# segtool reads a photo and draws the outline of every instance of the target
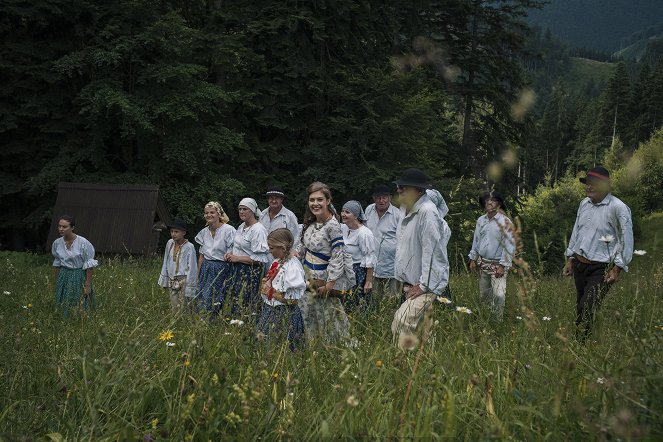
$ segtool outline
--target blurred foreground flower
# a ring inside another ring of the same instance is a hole
[[[346,401],[349,406],[355,407],[359,405],[359,401],[354,395],[350,395],[347,399]]]
[[[599,241],[606,243],[604,244],[609,244],[615,240],[614,236],[610,235],[604,235],[606,236],[601,236],[599,239]]]
[[[638,256],[642,256],[646,255],[647,252],[644,250],[635,250],[633,253],[633,254]]]
[[[451,304],[452,302],[451,300],[445,297],[439,296],[435,299],[441,303],[446,304]]]
[[[176,345],[174,342],[172,342],[168,341],[167,343],[166,341],[166,344],[168,347],[172,347]]]
[[[3,295],[9,295],[12,293],[9,291],[3,291]]]
[[[174,337],[173,330],[172,332],[171,328],[160,333],[159,338],[162,341],[168,341],[173,339]]]
[[[550,321],[551,319],[551,317],[545,316],[543,316],[542,320],[545,321]]]
[[[231,325],[240,325],[238,326],[244,325],[244,321],[237,319],[232,319],[230,322]]]
[[[601,377],[599,377],[596,382],[599,384],[605,384],[605,378]]]
[[[412,351],[417,348],[419,344],[419,340],[417,336],[412,334],[402,334],[399,338],[399,347],[403,350]]]
[[[457,308],[456,306],[456,311],[462,313],[467,314],[471,314],[472,312],[469,308],[462,306],[458,306]]]

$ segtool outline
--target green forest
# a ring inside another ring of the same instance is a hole
[[[571,231],[547,231],[556,206],[544,206],[528,219],[534,205],[560,194],[573,213],[581,195],[574,184],[576,173],[601,162],[617,173],[616,188],[637,214],[662,210],[663,144],[660,128],[663,118],[663,52],[656,42],[645,46],[637,58],[605,59],[597,52],[570,47],[545,29],[527,24],[527,15],[545,6],[541,0],[454,0],[432,1],[371,0],[260,1],[124,1],[56,0],[33,2],[6,0],[0,6],[0,75],[0,184],[1,249],[43,249],[59,182],[158,183],[172,215],[199,224],[203,204],[212,198],[231,208],[245,195],[261,200],[266,186],[277,182],[285,187],[291,209],[301,216],[305,185],[316,179],[330,184],[338,203],[354,197],[365,203],[374,184],[392,182],[405,167],[423,168],[449,202],[454,247],[462,252],[477,212],[475,197],[482,189],[495,187],[510,196],[512,211],[548,242],[529,236],[538,253],[557,254],[554,238],[561,239]]]

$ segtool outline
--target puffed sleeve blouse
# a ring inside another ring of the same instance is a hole
[[[61,237],[55,240],[52,246],[52,253],[54,257],[53,267],[64,267],[70,269],[81,269],[86,270],[98,266],[98,261],[94,259],[95,255],[95,250],[92,244],[84,237],[77,235],[72,244],[69,250],[65,245],[64,238]]]

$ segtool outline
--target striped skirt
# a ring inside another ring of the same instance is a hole
[[[84,296],[83,288],[86,277],[86,271],[82,269],[71,269],[60,266],[55,295],[57,308],[67,317],[72,313],[76,311],[89,310],[96,307],[96,299],[94,293],[94,288],[91,283],[91,292],[89,296]]]
[[[229,305],[225,307],[224,311],[228,312],[234,317],[241,313],[255,316],[260,313],[263,302],[260,293],[261,280],[264,273],[264,264],[256,264],[253,265],[235,262],[231,264],[230,273],[224,285],[223,290]]]
[[[355,286],[351,288],[352,293],[345,296],[344,301],[344,307],[348,313],[356,311],[366,312],[370,310],[373,305],[371,292],[366,293],[364,290],[364,286],[367,278],[367,268],[362,267],[359,263],[353,264],[353,269],[355,276]]]
[[[197,298],[199,308],[203,311],[211,313],[221,311],[225,300],[224,285],[231,271],[231,264],[224,261],[210,260],[204,259],[201,266],[198,284]]]
[[[291,351],[303,348],[305,335],[303,318],[300,310],[297,305],[288,305],[272,306],[263,302],[261,315],[257,325],[257,330],[269,341],[276,341],[280,343],[287,337]]]

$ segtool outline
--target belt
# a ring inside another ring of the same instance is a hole
[[[578,254],[574,254],[573,257],[578,261],[583,264],[588,265],[602,265],[607,263],[598,262],[596,261],[592,261]]]
[[[304,265],[305,265],[312,270],[316,270],[317,271],[321,270],[325,270],[328,268],[328,264],[314,264],[305,259],[304,261]]]

